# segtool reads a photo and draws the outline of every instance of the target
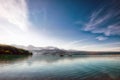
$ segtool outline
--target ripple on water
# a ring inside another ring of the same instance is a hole
[[[75,58],[69,57],[65,57],[61,58],[57,56],[58,57],[52,56],[41,56],[37,55],[36,57],[35,55],[32,57],[30,57],[20,61],[12,62],[9,63],[9,61],[3,68],[3,63],[1,64],[0,62],[0,79],[10,80],[40,80],[38,79],[45,80],[120,80],[120,57],[85,57],[73,57]],[[4,64],[6,64],[5,62]]]

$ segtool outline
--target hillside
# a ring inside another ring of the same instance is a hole
[[[33,54],[28,51],[23,49],[22,49],[11,46],[7,45],[0,45],[0,55],[29,55]]]

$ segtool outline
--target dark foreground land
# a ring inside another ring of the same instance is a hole
[[[26,50],[25,50],[11,46],[7,45],[0,45],[0,55],[32,55],[32,53]]]

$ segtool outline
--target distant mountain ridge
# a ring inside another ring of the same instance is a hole
[[[120,52],[108,52],[110,51],[106,52],[101,52],[97,51],[99,52],[95,51],[83,51],[71,50],[67,50],[61,49],[54,47],[49,46],[47,47],[36,47],[32,45],[27,46],[15,45],[13,46],[20,48],[21,48],[32,51],[41,53],[42,54],[47,55],[51,54],[49,55],[58,55],[62,56],[66,55],[70,56],[75,55],[120,55]]]

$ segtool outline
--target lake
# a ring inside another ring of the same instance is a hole
[[[69,56],[59,57],[61,56],[45,55],[35,54],[31,56],[19,57],[18,57],[14,59],[1,59],[0,62],[0,80],[120,80],[120,56],[105,55],[97,56]]]

